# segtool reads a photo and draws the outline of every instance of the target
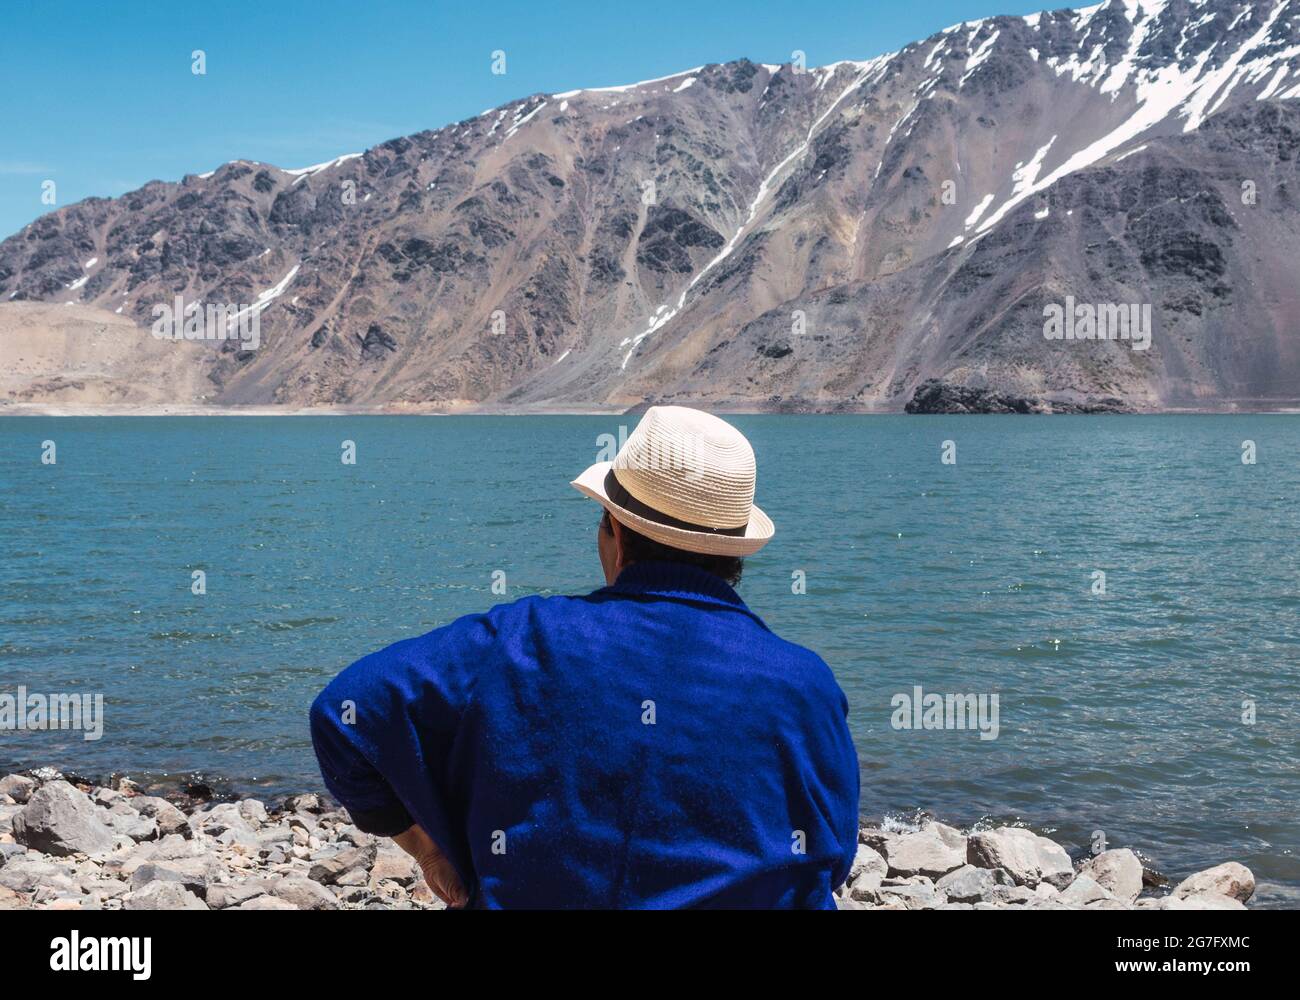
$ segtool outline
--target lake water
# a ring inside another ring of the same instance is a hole
[[[863,775],[862,814],[907,816],[922,808],[956,824],[1022,821],[1080,850],[1099,829],[1110,846],[1133,846],[1173,876],[1233,858],[1256,871],[1263,903],[1300,905],[1300,418],[1292,416],[1048,417],[736,416],[759,455],[759,501],[778,524],[775,542],[748,563],[740,594],[776,631],[821,653],[847,691]],[[497,602],[528,594],[590,591],[602,583],[594,550],[597,508],[566,485],[632,417],[0,418],[0,691],[103,692],[105,736],[93,743],[72,732],[0,732],[0,770],[48,764],[96,776],[115,771],[156,779],[196,772],[268,794],[321,788],[306,730],[306,706],[330,676],[362,654]],[[891,699],[920,685],[925,692],[999,695],[999,733],[894,729]],[[342,441],[356,442],[357,464],[340,462]],[[191,594],[192,571],[206,573],[206,595]],[[43,441],[56,442],[57,464],[41,464]],[[496,570],[505,572],[507,598],[491,592]],[[1257,464],[1242,464],[1245,440],[1255,442]],[[956,465],[941,462],[944,441],[955,442]],[[806,594],[791,592],[797,570],[806,574]]]

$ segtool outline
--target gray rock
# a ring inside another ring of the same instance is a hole
[[[43,884],[48,884],[59,878],[66,878],[70,871],[68,867],[50,862],[39,854],[33,852],[11,858],[0,871],[0,885],[11,890],[24,893],[31,893]]]
[[[877,871],[864,871],[852,882],[849,888],[849,897],[855,900],[875,903],[879,901],[879,891],[882,886],[882,875]]]
[[[237,803],[220,803],[205,810],[192,814],[189,818],[189,824],[193,830],[215,839],[220,843],[228,845],[237,843],[255,848],[259,846],[256,832],[251,824],[241,813]]]
[[[1086,873],[1079,873],[1067,887],[1060,892],[1058,899],[1064,905],[1075,907],[1081,907],[1094,902],[1114,898],[1112,894]]]
[[[927,820],[923,828],[924,830],[934,832],[947,844],[951,847],[961,851],[964,858],[967,845],[967,837],[955,828],[934,820]]]
[[[352,904],[361,904],[370,901],[373,897],[373,892],[366,886],[347,887],[340,897],[344,902]],[[848,897],[836,897],[838,899]]]
[[[28,908],[28,896],[0,884],[0,911],[24,909]]]
[[[885,857],[891,875],[908,876],[922,874],[933,877],[939,877],[966,864],[965,838],[961,839],[961,847],[949,843],[931,827],[919,832],[904,834],[887,843]]]
[[[37,787],[37,783],[34,779],[22,775],[12,774],[0,779],[0,794],[10,795],[17,803],[26,803]]]
[[[400,849],[392,846],[384,846],[379,848],[376,859],[371,870],[371,888],[375,886],[381,881],[388,880],[404,887],[414,884],[419,876],[419,871],[412,857]]]
[[[127,797],[119,791],[109,788],[100,787],[92,790],[90,797],[95,804],[108,808],[118,803],[125,804]]]
[[[1111,896],[1106,898],[1095,900],[1086,904],[1082,909],[1091,910],[1108,910],[1129,911],[1131,907],[1119,899]]]
[[[44,784],[32,794],[26,806],[14,819],[14,837],[17,842],[49,855],[64,856],[75,853],[100,854],[110,852],[114,846],[113,833],[101,820],[89,798],[65,781],[55,780]]]
[[[1247,867],[1235,862],[1228,862],[1192,875],[1183,881],[1174,889],[1172,896],[1179,899],[1187,899],[1192,897],[1221,895],[1245,903],[1255,893],[1256,883],[1253,874]]]
[[[223,871],[221,864],[213,857],[196,857],[165,862],[149,862],[138,867],[131,876],[131,885],[134,891],[153,881],[166,881],[177,882],[200,898],[206,898],[209,886],[219,878]]]
[[[27,848],[23,845],[11,843],[0,843],[0,868],[12,857],[27,853]]]
[[[876,850],[865,844],[859,843],[856,852],[847,881],[851,884],[864,872],[878,872],[882,877],[886,875],[888,870],[888,865],[885,859]]]
[[[327,859],[318,862],[310,868],[309,877],[313,880],[326,885],[339,884],[344,877],[350,874],[360,873],[361,881],[349,880],[346,884],[356,885],[368,883],[369,873],[377,858],[377,850],[373,845],[365,848],[353,848],[342,851]]]
[[[285,807],[288,812],[298,812],[319,813],[324,810],[319,795],[308,793],[292,796],[286,802]]]
[[[207,905],[198,897],[186,889],[181,883],[173,881],[153,881],[130,893],[124,900],[124,909],[131,910],[208,910]]]
[[[1140,895],[1143,885],[1143,870],[1141,862],[1133,851],[1126,849],[1112,849],[1104,852],[1088,860],[1080,869],[1080,873],[1088,875],[1112,895],[1130,906]]]
[[[886,845],[897,837],[896,834],[887,832],[877,825],[873,824],[860,826],[859,833],[859,843],[865,844],[884,857],[886,853]]]
[[[211,909],[221,909],[234,908],[266,893],[266,885],[250,882],[237,884],[223,884],[213,885],[208,888],[206,896],[206,902]]]
[[[339,908],[338,899],[318,882],[299,876],[288,876],[270,883],[269,893],[292,904],[299,909],[308,910],[330,910]]]
[[[289,900],[269,895],[259,895],[229,908],[233,910],[296,910],[300,908]]]
[[[1238,899],[1218,893],[1205,892],[1185,897],[1169,896],[1161,901],[1159,908],[1167,910],[1246,910],[1245,905]]]
[[[136,842],[154,840],[160,836],[158,824],[153,818],[147,817],[127,808],[125,812],[101,812],[100,816],[114,833],[127,837]]]
[[[377,845],[377,838],[370,834],[361,831],[355,827],[349,825],[341,828],[338,832],[338,840],[348,842],[357,847],[367,847],[373,844]]]
[[[917,883],[891,886],[883,886],[879,891],[879,896],[882,902],[887,904],[892,901],[901,901],[907,909],[918,909],[931,908],[944,901],[930,885]]]
[[[154,820],[160,833],[165,836],[171,834],[179,834],[185,837],[191,836],[192,832],[185,814],[175,805],[160,797],[150,796],[138,796],[128,799],[128,804],[142,816]]]
[[[968,838],[967,860],[979,868],[1004,868],[1017,884],[1033,887],[1044,881],[1061,888],[1069,884],[1075,875],[1069,856],[1064,849],[1051,840],[1021,828],[1002,827],[997,829],[975,833]]]
[[[992,900],[996,886],[1008,886],[1012,884],[1011,878],[1002,869],[988,869],[966,864],[940,878],[936,883],[936,890],[945,896],[949,902],[974,903],[983,900]]]
[[[261,801],[254,799],[245,799],[239,802],[238,807],[241,816],[256,830],[268,821],[268,814],[265,806]]]

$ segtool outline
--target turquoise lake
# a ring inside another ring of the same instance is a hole
[[[1025,822],[1081,853],[1100,830],[1109,846],[1131,846],[1172,877],[1231,859],[1247,864],[1260,880],[1260,905],[1300,904],[1300,416],[1049,417],[745,416],[729,418],[750,437],[759,458],[758,501],[777,523],[776,540],[748,563],[739,592],[776,632],[816,650],[832,665],[847,695],[863,773],[862,815],[909,817],[922,808],[954,824]],[[193,773],[267,795],[322,788],[305,728],[308,703],[334,673],[367,652],[498,602],[536,593],[584,592],[602,584],[594,543],[599,510],[567,485],[633,417],[344,417],[0,418],[0,692],[103,692],[104,738],[87,742],[79,732],[0,731],[0,771],[47,765],[98,777],[115,771],[162,782]],[[892,698],[922,691],[998,695],[999,733],[894,728]],[[343,441],[356,442],[356,465],[340,462]],[[206,595],[191,593],[193,571],[206,573]],[[42,442],[55,442],[57,463],[42,464]],[[944,441],[955,444],[956,464],[943,464]],[[1254,442],[1255,464],[1242,463],[1245,441]]]

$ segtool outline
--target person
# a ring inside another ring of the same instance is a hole
[[[398,643],[348,666],[316,699],[310,711],[311,736],[325,783],[361,830],[392,839],[415,858],[432,890],[454,908],[833,908],[833,891],[846,881],[857,848],[859,767],[847,725],[847,700],[828,667],[814,652],[777,637],[735,592],[746,558],[774,537],[773,521],[754,503],[756,469],[753,449],[737,429],[715,416],[682,406],[650,407],[613,460],[588,467],[571,485],[602,507],[596,545],[607,586],[584,596],[526,597]]]

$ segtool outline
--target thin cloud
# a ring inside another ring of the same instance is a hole
[[[0,175],[27,175],[48,174],[52,171],[46,166],[29,162],[21,161],[0,160]]]

